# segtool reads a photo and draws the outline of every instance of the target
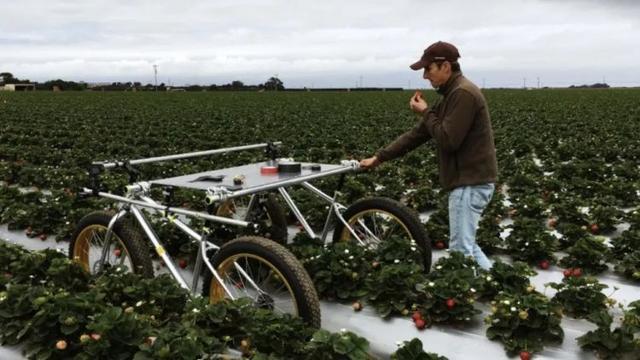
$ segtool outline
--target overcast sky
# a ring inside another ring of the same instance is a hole
[[[9,71],[17,77],[40,81],[58,78],[91,82],[137,81],[154,83],[153,63],[158,65],[158,82],[177,84],[222,84],[237,80],[250,84],[258,84],[277,74],[287,87],[345,87],[362,86],[427,87],[419,72],[413,72],[408,67],[430,43],[440,40],[452,42],[460,49],[462,71],[479,85],[516,87],[541,85],[556,86],[602,82],[620,86],[640,86],[640,0],[502,0],[496,1],[356,0],[239,0],[227,1],[181,0],[0,0],[0,72]]]

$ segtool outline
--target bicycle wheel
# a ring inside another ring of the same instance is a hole
[[[141,233],[121,218],[114,225],[109,246],[104,259],[103,269],[117,265],[123,265],[130,271],[145,277],[153,277],[153,269],[148,250],[144,245]],[[96,274],[105,244],[105,237],[109,223],[114,215],[104,212],[93,212],[82,218],[77,225],[72,235],[69,250],[69,257],[80,264],[86,271],[92,274]]]
[[[249,203],[252,196],[245,196],[224,201],[219,205],[213,208],[210,212],[216,215],[250,222],[259,223],[261,231],[257,235],[271,239],[281,244],[286,244],[288,235],[287,221],[284,209],[277,200],[274,194],[256,195],[255,204],[249,210]],[[234,234],[230,231],[231,235],[220,235],[230,241]]]
[[[305,322],[311,326],[319,328],[321,323],[319,300],[312,281],[302,265],[287,249],[273,241],[265,238],[253,236],[243,236],[225,244],[212,258],[212,264],[229,291],[234,298],[248,297],[252,299],[255,306],[272,310],[278,313],[286,313],[301,317]],[[206,271],[204,276],[203,289],[203,296],[209,298],[211,302],[216,302],[228,297],[222,285],[215,279],[210,271]]]
[[[393,236],[405,237],[409,240],[413,239],[422,251],[425,271],[430,272],[432,254],[428,235],[416,214],[400,202],[387,198],[378,197],[359,200],[346,209],[342,215],[345,220],[368,246],[375,248],[380,242]],[[354,241],[354,236],[339,219],[333,233],[333,241]]]

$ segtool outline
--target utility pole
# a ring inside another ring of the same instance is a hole
[[[279,82],[278,74],[275,74],[274,76],[275,78],[275,82],[274,80],[275,86],[275,90],[277,93],[278,89],[278,80]]]
[[[523,88],[526,89],[526,77],[524,77],[523,80]]]
[[[156,64],[153,65],[154,71],[154,77],[155,85],[154,90],[157,91],[157,85],[158,87],[157,80],[157,71],[158,65]]]

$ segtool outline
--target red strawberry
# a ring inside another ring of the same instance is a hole
[[[595,223],[590,225],[590,230],[592,234],[597,234],[599,231],[599,226]]]
[[[180,259],[179,262],[179,266],[180,268],[185,269],[187,266],[187,261],[184,259]]]
[[[120,257],[121,255],[121,251],[120,249],[116,249],[114,250],[114,254],[116,257]]]
[[[446,305],[449,310],[451,310],[455,307],[456,303],[455,299],[451,298],[450,298],[446,300]]]
[[[575,277],[580,277],[582,275],[582,271],[581,268],[574,268],[572,274]]]
[[[572,276],[572,270],[574,269],[568,268],[570,269],[565,269],[563,272],[564,277],[568,277]]]
[[[445,243],[442,241],[438,241],[435,243],[435,247],[438,249],[444,249],[445,247]]]
[[[520,354],[520,359],[523,360],[529,360],[531,357],[531,353],[527,351],[521,351]]]
[[[47,239],[47,235],[45,233],[41,233],[43,234],[40,234],[39,238],[43,241]]]
[[[540,261],[539,264],[538,264],[541,269],[545,270],[549,268],[550,264],[548,260],[546,259],[544,259]]]
[[[426,326],[426,322],[422,319],[418,319],[413,323],[415,323],[415,327],[419,329],[419,330],[423,330]]]
[[[548,225],[550,228],[554,228],[556,227],[558,222],[557,220],[558,219],[552,218],[548,220]]]
[[[26,229],[25,234],[29,237],[31,237],[33,233],[32,227],[30,226]]]
[[[414,322],[418,320],[422,319],[422,316],[420,312],[418,311],[414,311],[411,317]]]

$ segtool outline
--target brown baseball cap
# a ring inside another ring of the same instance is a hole
[[[419,70],[427,67],[433,62],[439,62],[443,61],[456,62],[460,55],[457,48],[453,45],[449,43],[441,41],[432,44],[424,50],[424,52],[420,60],[409,66],[413,70]]]

